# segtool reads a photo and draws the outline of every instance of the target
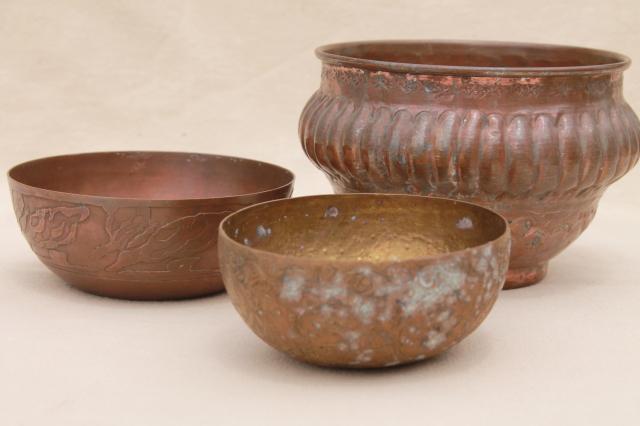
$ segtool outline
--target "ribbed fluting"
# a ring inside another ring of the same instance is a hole
[[[622,176],[638,161],[640,140],[640,121],[625,102],[599,103],[576,108],[505,113],[435,106],[426,109],[359,102],[344,96],[327,95],[319,91],[307,103],[300,120],[299,133],[305,152],[312,161],[341,185],[354,190],[402,190],[408,192],[490,200],[513,199],[581,197],[596,193]]]

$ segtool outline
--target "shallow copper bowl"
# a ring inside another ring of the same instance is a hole
[[[479,206],[450,200],[406,195],[351,194],[316,196],[274,201],[253,206],[230,215],[221,223],[219,235],[219,252],[222,275],[229,295],[235,307],[252,330],[268,344],[300,360],[319,365],[350,367],[380,367],[418,361],[445,351],[473,331],[489,313],[504,283],[509,260],[510,238],[506,221],[499,215]]]
[[[170,299],[203,296],[224,290],[217,261],[217,231],[220,221],[228,214],[252,204],[290,196],[293,183],[293,173],[278,166],[251,160],[214,155],[166,152],[107,152],[69,155],[39,159],[14,166],[8,174],[14,208],[21,229],[34,252],[46,266],[70,284],[85,291],[106,296],[131,299]]]

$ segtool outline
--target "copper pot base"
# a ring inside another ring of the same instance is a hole
[[[503,288],[506,289],[515,289],[530,286],[543,280],[547,274],[548,268],[548,262],[544,262],[536,265],[520,268],[510,268],[507,273],[507,277],[506,282]]]

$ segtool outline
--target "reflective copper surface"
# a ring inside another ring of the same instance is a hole
[[[482,207],[450,200],[404,195],[372,194],[314,196],[275,201],[253,206],[232,214],[221,223],[219,237],[220,266],[228,293],[235,307],[252,330],[268,344],[300,360],[321,365],[352,367],[382,367],[417,361],[440,353],[460,341],[478,326],[492,307],[504,282],[508,264],[510,244],[508,226],[502,217]]]
[[[622,96],[622,72],[630,65],[627,57],[611,52],[573,47],[508,43],[429,41],[349,42],[321,47],[315,52],[323,62],[321,85],[303,110],[298,131],[307,156],[330,178],[336,192],[403,192],[473,201],[499,211],[510,221],[514,240],[507,289],[536,283],[545,276],[548,261],[563,250],[583,232],[594,216],[600,198],[607,187],[628,172],[639,160],[640,122]]]
[[[88,292],[107,296],[132,299],[169,299],[201,296],[224,290],[217,261],[217,229],[220,222],[227,214],[254,203],[291,196],[293,181],[292,173],[280,167],[256,161],[215,155],[163,152],[111,152],[69,155],[35,160],[15,166],[8,173],[14,208],[21,229],[32,249],[44,264],[70,284]]]

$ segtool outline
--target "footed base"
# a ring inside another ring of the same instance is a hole
[[[538,283],[546,276],[548,267],[548,262],[544,262],[539,264],[527,267],[517,268],[510,268],[507,273],[506,283],[505,281],[504,289],[514,289],[529,286]]]

